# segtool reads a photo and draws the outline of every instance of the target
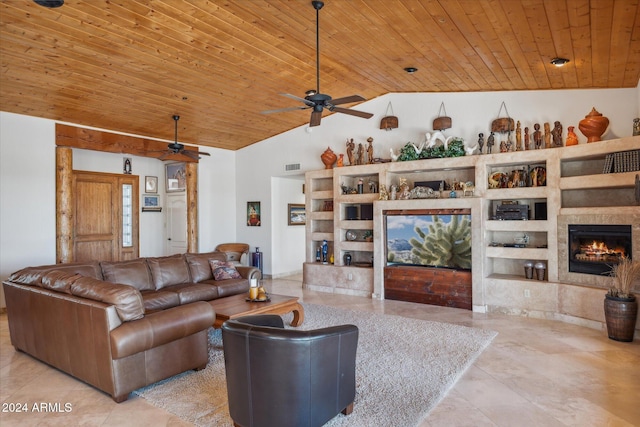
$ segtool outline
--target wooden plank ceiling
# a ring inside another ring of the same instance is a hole
[[[296,101],[279,95],[284,92],[304,97],[305,91],[315,88],[316,71],[315,26],[316,12],[308,0],[139,0],[67,0],[61,8],[47,9],[29,0],[3,0],[0,4],[0,110],[169,140],[174,136],[173,114],[180,114],[180,142],[236,150],[309,122],[310,110],[264,115],[260,111],[300,105]],[[327,0],[320,13],[321,91],[337,98],[357,93],[369,99],[393,92],[411,92],[533,90],[569,88],[635,88],[640,78],[640,0]],[[564,68],[556,68],[548,62],[557,55],[572,60]],[[409,75],[402,68],[417,67],[419,72]]]

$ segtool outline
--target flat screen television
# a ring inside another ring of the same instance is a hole
[[[466,270],[471,270],[471,213],[461,213],[413,214],[399,211],[397,212],[386,212],[385,217],[386,253],[387,266],[402,265],[448,268]]]

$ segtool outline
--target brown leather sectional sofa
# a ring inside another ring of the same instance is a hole
[[[207,331],[215,322],[215,313],[208,301],[248,291],[250,278],[260,278],[260,272],[256,267],[236,266],[242,278],[215,281],[209,263],[210,259],[227,260],[223,252],[210,252],[201,254],[186,254],[155,258],[143,258],[119,262],[92,262],[29,267],[16,272],[3,282],[11,341],[14,347],[107,393],[117,402],[125,401],[131,391],[188,370],[205,368],[208,360]]]

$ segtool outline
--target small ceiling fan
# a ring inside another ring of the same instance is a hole
[[[181,154],[190,157],[195,160],[199,159],[201,155],[210,156],[210,153],[190,150],[185,149],[185,145],[178,142],[178,121],[181,117],[177,115],[172,115],[173,119],[175,123],[175,138],[173,143],[168,143],[168,151],[159,157],[159,160],[163,160],[173,154]]]
[[[325,3],[321,1],[314,0],[310,2],[316,11],[316,76],[317,84],[315,90],[306,91],[306,96],[303,98],[287,93],[281,93],[281,95],[303,102],[305,106],[291,107],[280,109],[264,111],[262,113],[267,114],[297,110],[312,109],[309,125],[311,127],[320,125],[323,109],[325,108],[332,112],[336,112],[364,118],[371,118],[373,114],[346,108],[338,107],[337,105],[363,101],[367,100],[359,95],[355,95],[334,99],[330,95],[320,93],[320,61],[319,38],[319,12]]]

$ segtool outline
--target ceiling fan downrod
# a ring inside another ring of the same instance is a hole
[[[317,0],[312,0],[312,4],[316,11],[316,71],[316,76],[317,84],[316,93],[320,94],[320,56],[319,21],[319,13],[320,9],[324,6],[324,2]]]

